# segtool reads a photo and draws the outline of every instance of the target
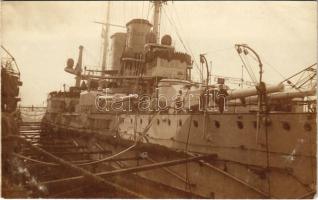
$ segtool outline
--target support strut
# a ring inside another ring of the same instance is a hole
[[[217,158],[216,154],[212,154],[210,155],[196,156],[196,157],[181,159],[170,161],[162,162],[146,165],[134,167],[132,167],[124,169],[112,170],[113,171],[100,172],[93,175],[97,176],[108,177],[119,175],[129,174],[144,171],[151,170],[159,168],[167,167],[181,164],[189,162],[204,160],[211,160]],[[78,180],[84,178],[84,176],[74,176],[76,177],[71,177],[67,178],[59,179],[43,182],[41,183],[44,184],[48,184],[64,182]]]
[[[39,147],[33,145],[24,139],[17,136],[12,135],[10,138],[18,139],[20,141],[26,144],[27,144],[33,149],[45,155],[66,168],[76,171],[82,175],[81,178],[87,177],[87,178],[107,187],[111,187],[116,189],[120,191],[133,197],[144,198],[146,198],[144,196],[136,193],[121,186],[114,183],[108,181],[88,171],[73,164],[50,153]]]

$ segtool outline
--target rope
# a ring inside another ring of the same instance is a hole
[[[248,70],[249,70],[252,77],[255,83],[256,81],[257,83],[257,79],[253,71],[252,66],[249,61],[247,57],[246,58],[245,60],[248,65],[247,66]]]
[[[302,93],[305,93],[300,89],[299,85],[297,88],[296,84],[292,83],[293,82],[289,79],[291,79],[295,77],[301,73],[305,73],[306,71],[306,70],[310,69],[314,66],[318,64],[316,63],[312,64],[312,65],[308,67],[303,70],[300,71],[293,75],[288,78],[285,78],[281,83],[287,82],[288,84],[297,90]],[[316,77],[316,70],[314,74],[309,80],[315,77]],[[307,97],[310,102],[311,98],[309,97]],[[301,86],[305,84],[306,82],[305,80],[304,82]]]
[[[147,14],[147,18],[146,18],[148,21],[150,11],[151,9],[151,5],[149,1],[148,2],[148,7]]]
[[[127,148],[122,151],[119,152],[111,156],[98,160],[86,163],[78,164],[78,166],[83,166],[88,165],[95,164],[106,161],[121,155],[136,147],[138,143],[146,134],[152,124],[153,120],[160,112],[160,111],[155,114],[157,115],[153,115],[150,122],[147,126],[135,141],[134,144]],[[136,123],[136,120],[135,121]]]
[[[34,159],[24,156],[20,154],[15,153],[13,152],[12,154],[17,157],[23,159],[37,163],[50,166],[59,166],[59,164],[55,163],[47,162]]]
[[[106,158],[95,161],[90,162],[86,163],[79,164],[76,166],[83,166],[88,165],[95,164],[109,160],[123,154],[137,146],[137,142],[136,141],[133,145],[127,148],[126,149],[115,154]]]
[[[124,19],[123,17],[124,21],[123,24],[127,23],[126,22],[126,11],[125,7],[126,9],[125,3],[127,3],[123,1],[123,9]]]
[[[264,94],[265,110],[265,129],[266,145],[266,156],[267,160],[266,161],[267,167],[268,179],[267,177],[268,189],[268,193],[270,197],[271,195],[271,191],[270,170],[270,154],[269,143],[268,128],[267,124],[268,114],[268,101],[266,93]],[[259,105],[262,106],[264,105]],[[263,95],[262,93],[261,95]],[[261,96],[260,98],[262,98]]]
[[[250,72],[247,68],[247,66],[244,60],[240,54],[239,55],[239,56],[243,64],[243,65],[248,73],[250,77],[254,83],[258,83],[257,82],[254,78],[253,80],[253,77]]]
[[[190,122],[187,135],[186,146],[185,151],[187,155],[189,155],[188,152],[188,148],[189,142],[190,132],[192,124],[192,116],[194,115],[190,115]],[[191,194],[192,193],[191,188],[191,184],[189,178],[188,165],[188,161],[186,164],[186,185],[185,189],[187,190],[188,186]]]
[[[299,89],[309,81],[315,80],[313,79],[316,78],[316,73],[315,73],[308,79],[306,79],[306,76],[302,81],[301,79],[302,83],[296,88]],[[312,84],[311,87],[313,87]]]
[[[265,60],[264,59],[263,57],[262,60],[262,61],[277,73],[281,76],[281,79],[282,77],[285,81],[286,78],[273,66]]]
[[[26,140],[18,137],[16,136],[11,136],[11,138],[17,139],[22,142],[26,144],[38,152],[43,154],[59,163],[63,166],[68,169],[71,169],[81,174],[80,178],[81,177],[86,177],[97,182],[98,184],[102,184],[107,187],[111,187],[130,195],[141,198],[145,198],[145,197],[134,192],[115,183],[109,181],[102,178],[97,174],[93,174],[93,173],[85,169],[79,167],[71,163],[70,162],[58,157],[47,151],[39,147],[32,144]],[[53,181],[47,181],[50,182],[55,182]],[[68,178],[67,178],[67,179],[71,180]]]
[[[1,48],[10,56],[16,67],[18,72],[19,77],[20,75],[20,71],[18,66],[15,60],[15,59],[9,51],[2,45],[1,44]]]
[[[143,19],[144,4],[144,1],[142,1],[142,14],[141,15]]]
[[[172,6],[174,9],[176,11],[171,13],[175,13],[177,20],[180,26],[182,32],[184,32],[184,31],[181,21],[179,17],[178,12],[175,6],[174,5],[173,3]],[[195,64],[197,68],[198,66],[198,64],[194,56],[193,55],[193,53],[190,47],[189,49],[191,53],[192,58],[193,57]],[[185,42],[187,46],[190,46],[188,42],[186,40]],[[198,72],[202,73],[204,72],[200,71]],[[177,29],[176,22],[175,24],[175,25]],[[173,18],[172,16],[172,19],[174,22]]]
[[[93,59],[96,63],[99,63],[100,58],[99,60],[94,54],[93,56],[93,52],[92,54],[87,48],[85,49],[86,55],[87,55]]]
[[[170,20],[170,18],[167,14],[164,8],[163,9],[164,13],[166,16],[168,20],[172,27],[174,27],[175,33],[176,33],[178,38],[186,52],[190,54],[194,60],[195,66],[199,72],[201,77],[202,75],[202,71],[199,66],[195,57],[194,55],[193,57],[193,51],[192,53],[191,49],[188,49],[185,44],[181,37],[173,19],[172,17]]]
[[[230,50],[234,47],[231,47],[233,46],[225,48],[212,50],[204,53],[209,54],[210,54],[223,51]]]
[[[290,81],[290,79],[290,78],[294,77],[287,78],[278,71],[275,66],[272,65],[267,61],[263,59],[264,64],[265,63],[272,69],[277,73],[278,73],[280,77],[284,79],[285,80],[281,82],[289,81],[291,82],[290,83],[286,82],[294,88],[298,90],[300,92],[304,92],[302,91],[301,91],[299,87],[296,86],[298,82],[299,80],[300,82],[301,77],[303,76],[303,73],[296,83],[295,84]],[[314,64],[309,67],[309,68],[317,64],[317,63]],[[314,77],[317,75],[312,76]],[[303,80],[303,79],[301,80],[302,82]],[[304,80],[305,82],[306,80],[306,79]],[[303,84],[305,84],[304,82]]]

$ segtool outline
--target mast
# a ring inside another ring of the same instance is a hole
[[[102,71],[105,71],[106,69],[106,63],[108,55],[108,50],[107,52],[108,46],[108,42],[109,26],[110,9],[110,1],[108,1],[107,4],[107,13],[106,17],[105,28],[103,26],[103,32],[102,36],[104,40],[103,47],[102,65]],[[103,72],[102,73],[103,75]]]
[[[152,1],[154,5],[153,23],[153,31],[155,35],[156,39],[156,43],[159,43],[160,33],[160,20],[161,10],[162,4],[166,2],[167,1],[163,1],[160,0],[156,1]]]

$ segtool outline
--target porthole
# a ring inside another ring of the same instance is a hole
[[[198,127],[198,121],[194,120],[193,123],[194,127]]]
[[[182,120],[179,120],[179,126],[182,126]]]
[[[237,121],[237,126],[239,129],[243,129],[244,127],[243,122],[241,121]]]
[[[168,119],[168,120],[168,124],[170,127],[171,123],[170,119]]]
[[[309,123],[305,123],[304,125],[304,129],[307,131],[311,131],[312,129],[311,125]]]
[[[257,126],[257,122],[255,121],[253,121],[253,126],[256,130]]]
[[[269,127],[272,123],[271,119],[270,118],[267,118],[263,119],[264,122],[267,127]]]
[[[160,125],[160,121],[161,120],[157,119],[157,125]]]
[[[290,130],[290,126],[288,122],[283,122],[283,129],[289,131]]]
[[[220,128],[220,122],[215,120],[214,123],[214,124],[216,128]]]

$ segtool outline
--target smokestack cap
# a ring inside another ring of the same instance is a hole
[[[144,19],[133,19],[127,23],[126,26],[129,26],[131,24],[146,24],[150,26],[152,26],[152,25],[148,20]]]

